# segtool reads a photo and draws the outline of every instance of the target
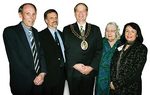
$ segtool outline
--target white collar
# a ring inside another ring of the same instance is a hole
[[[83,26],[83,30],[87,29],[86,28],[86,22],[82,25],[80,25],[77,21],[77,24],[79,28],[80,31],[80,27]]]

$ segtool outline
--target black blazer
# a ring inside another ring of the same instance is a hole
[[[51,86],[57,85],[61,82],[59,81],[64,81],[65,77],[64,70],[64,66],[61,66],[60,60],[59,59],[59,55],[60,53],[58,49],[58,46],[53,37],[48,28],[45,29],[40,32],[39,31],[40,42],[41,40],[41,45],[44,51],[46,61],[47,69],[47,74],[45,78],[45,82],[44,84],[48,86],[48,85]],[[59,33],[63,41],[62,33],[63,32],[61,32],[58,30],[57,30]]]
[[[88,24],[91,26],[91,30],[89,35],[86,40],[88,43],[88,49],[86,50],[82,50],[80,45],[82,41],[82,40],[76,37],[71,31],[70,25],[69,25],[65,27],[64,27],[63,31],[64,35],[65,49],[66,56],[67,62],[68,77],[74,76],[72,77],[78,77],[82,76],[82,74],[74,69],[73,66],[74,65],[77,63],[82,63],[86,65],[90,66],[94,68],[93,72],[92,72],[88,75],[94,77],[98,70],[98,65],[100,61],[102,50],[102,39],[101,32],[98,26],[94,25],[87,23],[86,24],[86,28],[85,33],[87,30],[87,28]],[[72,25],[73,25],[75,31],[79,34],[80,34],[79,29],[77,23],[73,23]]]
[[[10,70],[10,84],[11,90],[13,94],[27,95],[30,91],[33,85],[33,81],[37,74],[36,73],[34,69],[34,65],[32,53],[26,36],[23,28],[20,22],[19,24],[15,26],[11,26],[4,29],[3,36],[5,46],[9,62]],[[36,44],[38,51],[38,56],[40,60],[41,69],[40,69],[39,73],[42,72],[46,72],[45,61],[43,55],[43,53],[40,47],[40,43],[39,43],[37,31],[36,29],[32,27],[32,30],[35,38]]]
[[[124,52],[120,60],[120,63],[118,71],[117,71],[117,62],[119,58],[121,51],[116,50],[112,59],[111,72],[111,80],[113,83],[115,87],[115,92],[119,94],[120,95],[141,95],[142,85],[141,77],[142,73],[142,71],[146,62],[147,58],[147,51],[148,51],[146,46],[138,42],[136,42]],[[118,74],[116,73],[118,72]],[[118,76],[118,79],[117,77]]]

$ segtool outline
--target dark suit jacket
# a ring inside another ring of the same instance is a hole
[[[89,35],[86,40],[88,43],[88,49],[86,50],[82,50],[80,45],[82,41],[82,40],[76,37],[71,31],[70,25],[69,25],[65,27],[64,27],[63,31],[64,35],[65,49],[66,56],[67,62],[68,77],[79,77],[83,75],[72,67],[77,63],[82,63],[86,65],[90,66],[94,68],[93,72],[91,72],[88,76],[94,77],[96,74],[98,69],[98,65],[100,61],[102,50],[102,38],[101,33],[99,27],[98,27],[95,25],[90,24],[91,28],[90,34]],[[72,25],[73,25],[75,31],[79,34],[80,34],[79,29],[77,23],[73,23]],[[87,27],[89,23],[86,23],[86,28],[85,32],[87,31]]]
[[[120,60],[119,71],[117,71],[117,62],[119,58],[121,51],[116,50],[115,54],[114,55],[112,60],[111,73],[111,80],[113,83],[115,88],[115,92],[119,94],[120,95],[141,95],[142,85],[141,79],[142,71],[146,62],[147,58],[147,47],[144,45],[138,42],[136,42],[124,52]]]
[[[44,51],[46,61],[47,69],[47,75],[46,75],[44,84],[45,86],[49,86],[50,87],[59,85],[60,83],[61,82],[65,80],[64,67],[65,66],[61,66],[61,64],[59,58],[60,53],[58,49],[58,46],[53,37],[48,28],[45,29],[40,32],[39,31],[40,42],[41,40],[41,45]],[[62,39],[62,33],[58,30],[59,33]]]
[[[34,65],[33,58],[29,44],[23,28],[20,22],[19,24],[15,26],[11,26],[4,29],[3,36],[5,46],[9,62],[10,70],[10,84],[11,90],[13,94],[28,95],[31,90],[31,89],[33,85],[33,81],[37,74],[36,73],[34,69]],[[38,56],[40,60],[41,70],[38,72],[46,72],[45,61],[42,52],[38,38],[37,30],[34,28],[32,28],[33,33],[35,38],[36,44],[38,51]]]

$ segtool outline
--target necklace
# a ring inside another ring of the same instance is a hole
[[[88,42],[86,40],[87,36],[88,37],[91,30],[91,26],[92,25],[88,24],[87,29],[86,35],[84,32],[84,35],[82,35],[76,32],[74,29],[73,25],[70,25],[71,30],[74,35],[78,38],[82,40],[80,46],[82,50],[87,50],[88,48]]]

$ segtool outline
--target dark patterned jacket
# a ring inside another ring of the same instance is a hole
[[[111,73],[111,82],[112,80],[114,87],[115,85],[115,90],[114,92],[119,94],[120,95],[141,95],[142,83],[141,79],[142,71],[147,59],[147,51],[148,51],[146,46],[138,42],[136,42],[131,46],[125,51],[124,51],[122,56],[120,60],[120,64],[117,72],[117,62],[119,58],[121,51],[117,50],[114,55],[112,60]]]

